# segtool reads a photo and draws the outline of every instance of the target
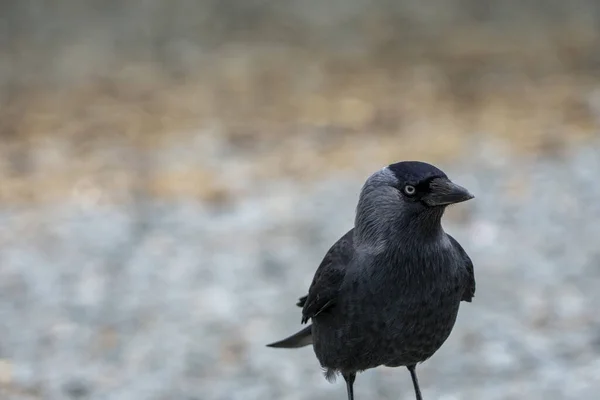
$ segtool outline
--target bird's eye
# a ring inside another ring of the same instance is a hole
[[[411,196],[415,194],[416,193],[416,189],[414,186],[410,185],[406,185],[403,190],[406,195]]]

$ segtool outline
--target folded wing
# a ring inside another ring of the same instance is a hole
[[[302,308],[302,323],[306,323],[310,319],[335,306],[337,295],[345,274],[347,266],[352,258],[354,252],[353,239],[353,228],[343,236],[329,249],[317,270],[311,284],[307,295],[300,298],[297,305]]]
[[[475,294],[476,286],[474,274],[474,267],[472,261],[460,244],[450,235],[447,235],[455,248],[457,248],[461,254],[465,264],[465,268],[467,269],[469,282],[463,294],[462,301],[471,302]]]

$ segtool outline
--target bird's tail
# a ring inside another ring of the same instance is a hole
[[[312,343],[312,325],[310,325],[298,332],[284,339],[267,345],[268,347],[279,348],[298,348],[313,344]]]

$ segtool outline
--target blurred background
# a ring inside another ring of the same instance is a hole
[[[476,195],[476,200],[448,209],[444,228],[461,242],[474,261],[478,286],[473,304],[463,304],[456,328],[442,349],[419,369],[425,399],[597,399],[600,388],[600,184],[600,2],[593,0],[451,0],[432,2],[413,0],[205,0],[201,1],[133,0],[7,0],[0,2],[0,399],[186,399],[190,400],[271,399],[346,399],[344,383],[327,384],[310,347],[295,351],[268,350],[263,345],[299,329],[300,311],[294,304],[306,291],[316,268],[329,246],[351,227],[359,188],[370,173],[394,161],[416,159],[434,163]],[[379,368],[359,375],[356,398],[413,399],[412,385],[406,369]]]

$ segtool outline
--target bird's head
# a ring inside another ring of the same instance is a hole
[[[402,161],[387,166],[370,176],[363,188],[362,196],[369,203],[371,207],[400,208],[407,214],[421,213],[427,211],[431,211],[437,214],[447,206],[469,200],[474,197],[467,189],[452,182],[443,171],[428,163],[417,161]]]
[[[449,205],[466,201],[474,197],[468,190],[452,182],[444,172],[432,165],[417,161],[404,161],[388,165],[370,176],[365,183],[362,189],[356,213],[355,226],[363,240],[376,240],[386,236],[390,230],[415,235],[423,234],[428,235],[439,231],[441,221],[445,208]]]
[[[423,162],[415,161],[405,161],[388,165],[387,169],[391,172],[389,184],[397,190],[401,195],[402,202],[422,208],[443,207],[469,200],[475,197],[466,189],[454,183],[448,178],[444,172],[432,165]]]

